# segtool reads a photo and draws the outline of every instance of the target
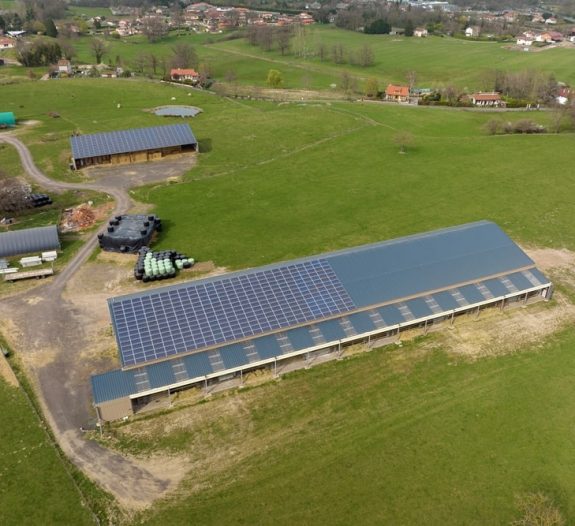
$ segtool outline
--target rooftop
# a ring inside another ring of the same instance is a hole
[[[109,299],[108,303],[123,366],[128,367],[215,347],[296,326],[308,324],[430,293],[533,267],[533,261],[494,223],[482,221],[465,225],[363,246],[322,255],[194,281]]]
[[[78,159],[132,152],[186,145],[198,144],[188,123],[161,126],[99,133],[87,135],[71,136],[70,141],[73,159]]]
[[[55,225],[51,226],[33,228],[0,233],[0,257],[8,257],[17,255],[50,250],[59,249],[60,245],[57,227]]]
[[[152,290],[108,300],[123,363],[131,367],[93,376],[92,383],[96,404],[126,396],[139,396],[172,386],[183,385],[317,349],[446,315],[546,287],[551,283],[534,265],[533,261],[494,223],[483,221],[298,260]]]

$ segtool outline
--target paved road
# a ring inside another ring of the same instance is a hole
[[[0,304],[0,318],[10,320],[17,331],[20,351],[49,359],[35,361],[41,364],[28,371],[39,393],[45,414],[62,449],[76,465],[110,492],[126,507],[140,507],[148,505],[171,487],[171,480],[155,476],[132,459],[128,459],[101,446],[95,442],[86,440],[80,431],[80,427],[87,419],[89,408],[86,401],[91,399],[88,382],[90,364],[84,364],[79,356],[82,350],[90,346],[73,306],[63,298],[64,286],[90,255],[98,243],[95,234],[76,254],[63,271],[57,274],[53,280],[28,292],[5,299]],[[113,215],[127,212],[132,204],[125,187],[126,181],[118,181],[115,186],[103,186],[97,183],[68,183],[51,180],[37,168],[27,147],[16,137],[0,133],[0,141],[11,145],[18,151],[23,167],[30,177],[47,190],[94,190],[108,194],[117,201]]]

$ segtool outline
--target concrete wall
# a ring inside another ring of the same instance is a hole
[[[127,397],[114,400],[97,405],[101,420],[108,421],[119,420],[126,416],[130,416],[133,414],[132,403],[130,398]]]

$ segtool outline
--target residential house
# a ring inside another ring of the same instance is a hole
[[[480,33],[480,28],[477,26],[471,26],[465,29],[465,36],[470,38],[479,37]]]
[[[483,107],[505,107],[505,102],[501,98],[500,93],[496,92],[480,92],[473,94],[469,97],[473,105]]]
[[[385,100],[389,101],[400,102],[408,102],[410,93],[409,87],[407,86],[393,85],[391,84],[386,87],[385,93]]]
[[[70,76],[73,74],[73,69],[70,61],[65,59],[60,59],[57,64],[57,70],[60,75],[64,74]]]
[[[551,17],[547,19],[546,18],[545,23],[547,25],[556,25],[557,23],[557,19],[555,17]]]
[[[556,102],[561,105],[566,105],[569,101],[571,97],[571,92],[570,88],[566,86],[562,86],[559,90],[558,94],[556,98]]]
[[[8,38],[0,38],[0,49],[10,49],[14,47],[14,42],[12,39]]]
[[[520,46],[531,46],[534,40],[535,40],[535,36],[531,33],[523,33],[517,37],[516,43]]]
[[[414,29],[414,31],[413,35],[420,38],[429,36],[428,35],[428,31],[426,28],[418,27]]]
[[[301,13],[295,17],[294,21],[297,23],[304,25],[309,25],[314,24],[314,20],[312,15],[311,15],[307,13],[303,12]]]
[[[171,80],[180,82],[185,81],[190,81],[193,83],[197,83],[199,80],[199,74],[193,69],[175,68],[171,69],[170,76]]]

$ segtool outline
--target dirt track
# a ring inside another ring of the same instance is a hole
[[[94,418],[89,385],[89,375],[103,366],[99,356],[86,357],[86,351],[98,344],[93,333],[85,326],[80,308],[64,295],[67,285],[96,247],[98,238],[94,234],[77,253],[64,270],[48,283],[21,294],[3,300],[0,304],[0,320],[4,320],[0,329],[13,348],[17,351],[34,385],[45,414],[61,447],[71,460],[89,476],[117,498],[120,504],[129,509],[146,507],[178,483],[182,475],[168,469],[160,462],[143,464],[110,451],[91,441],[86,440],[80,428]],[[48,178],[36,167],[26,146],[13,135],[0,134],[0,140],[17,148],[23,166],[28,175],[47,190],[56,192],[71,189],[94,190],[108,194],[116,200],[115,215],[127,212],[133,204],[126,190],[132,184],[130,179],[108,178],[105,186],[102,181],[82,184],[57,182]]]

